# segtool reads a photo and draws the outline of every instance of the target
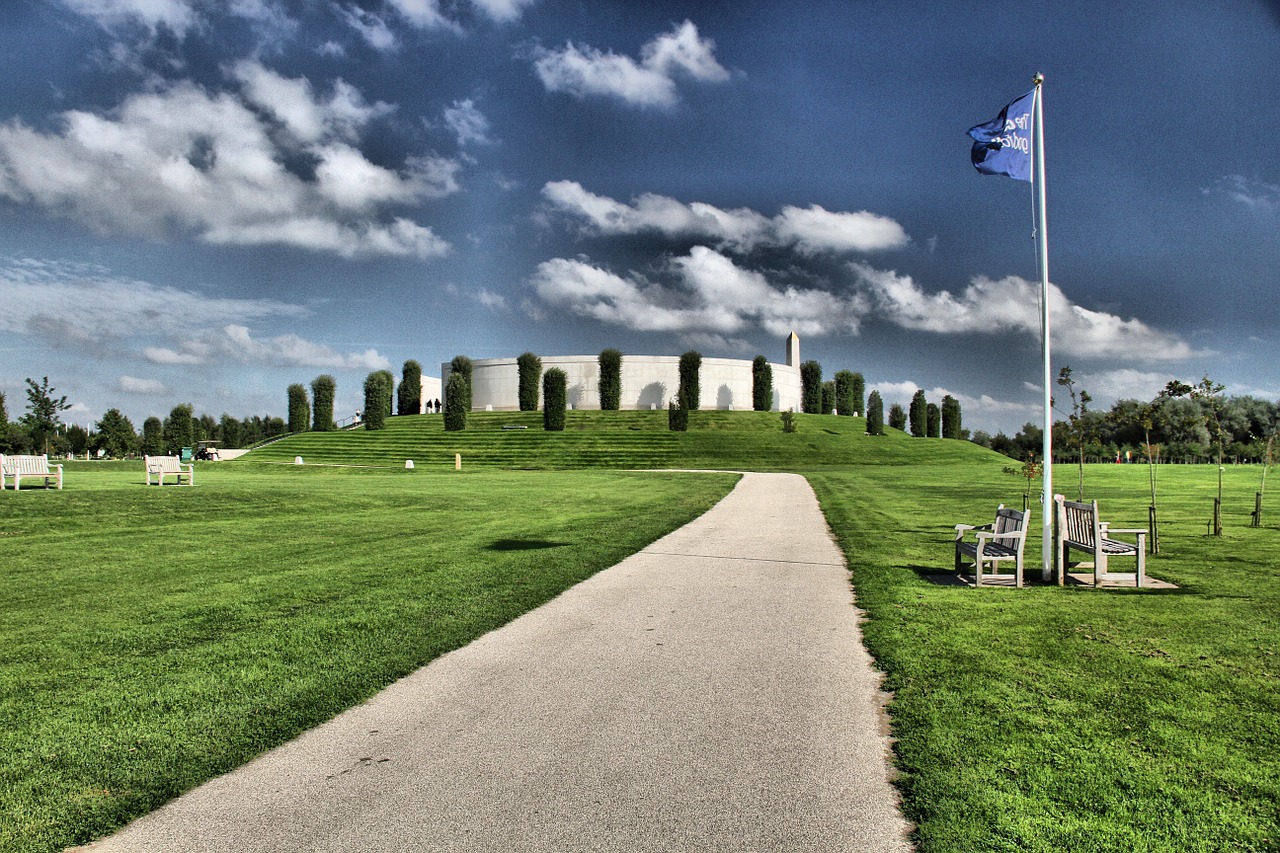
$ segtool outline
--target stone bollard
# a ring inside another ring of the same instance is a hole
[[[295,465],[304,465],[303,457],[299,456],[296,456],[294,462]]]
[[[414,470],[414,464],[413,460],[409,459],[405,461],[405,469],[410,470]]]
[[[455,453],[455,471],[461,471],[462,467],[462,458],[460,453]]]

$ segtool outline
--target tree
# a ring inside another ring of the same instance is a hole
[[[926,409],[926,437],[940,437],[940,409],[936,404],[928,403]]]
[[[865,414],[866,410],[864,407],[865,387],[865,381],[863,375],[859,372],[854,372],[852,376],[851,390],[852,404],[852,410],[855,415],[860,413]]]
[[[517,358],[518,376],[518,406],[520,411],[537,411],[539,399],[539,386],[542,375],[542,359],[532,352],[525,352]]]
[[[460,372],[451,372],[445,387],[445,396],[444,427],[446,431],[461,431],[465,429],[468,414],[470,409],[467,399],[469,391],[467,378]]]
[[[96,445],[108,455],[115,458],[124,458],[136,451],[138,439],[131,421],[117,409],[113,408],[106,411],[97,423],[97,438]]]
[[[84,454],[88,446],[89,440],[89,433],[84,427],[72,422],[64,431],[67,449],[74,455],[79,455]]]
[[[669,431],[687,431],[688,425],[688,410],[682,406],[678,405],[676,400],[670,400],[668,410],[668,425]]]
[[[679,408],[689,411],[698,410],[700,405],[700,371],[702,356],[698,351],[690,351],[685,353],[680,357],[679,368],[679,386],[677,396]]]
[[[883,406],[882,399],[878,391],[873,390],[870,394],[867,403],[866,421],[867,425],[867,434],[875,436],[884,435]]]
[[[1223,485],[1223,456],[1226,444],[1226,431],[1224,425],[1224,406],[1221,396],[1224,386],[1211,380],[1207,374],[1194,387],[1175,380],[1168,383],[1166,393],[1171,397],[1187,397],[1199,404],[1199,420],[1208,436],[1209,449],[1213,451],[1218,470],[1217,481],[1217,495],[1215,499],[1212,523],[1213,535],[1220,538],[1223,534],[1221,512]]]
[[[151,416],[144,420],[140,451],[145,455],[154,456],[163,454],[164,449],[163,425],[159,417]]]
[[[386,389],[384,400],[384,414],[388,417],[394,414],[394,401],[396,386],[395,376],[392,371],[384,369],[378,372],[383,376]]]
[[[828,380],[822,383],[821,390],[820,414],[829,414],[836,411],[836,399],[835,384],[833,380]]]
[[[802,412],[815,414],[822,412],[822,371],[820,363],[812,359],[801,364],[800,369],[802,397]]]
[[[1088,405],[1093,399],[1085,389],[1077,390],[1070,366],[1063,366],[1058,373],[1057,384],[1067,389],[1072,402],[1072,410],[1069,416],[1067,433],[1068,443],[1076,448],[1078,464],[1078,501],[1084,502],[1084,480],[1085,446],[1092,433],[1087,419]]]
[[[316,431],[330,431],[335,428],[334,417],[334,407],[336,392],[336,382],[333,375],[323,374],[316,377],[311,383],[313,415],[312,429]],[[226,439],[224,434],[224,444]]]
[[[288,386],[287,392],[288,396],[288,432],[293,433],[299,433],[307,431],[310,422],[311,414],[306,387],[299,383],[295,383]]]
[[[861,411],[860,406],[855,408],[853,395],[855,378],[853,373],[847,370],[840,370],[834,375],[835,399],[835,407],[839,415],[850,416],[857,412]]]
[[[60,413],[70,408],[66,396],[55,397],[55,389],[51,388],[47,375],[39,385],[30,378],[26,378],[28,402],[28,412],[19,421],[29,429],[31,444],[38,449],[42,447],[45,454],[49,453],[49,442],[61,424]]]
[[[961,404],[950,394],[944,396],[941,406],[941,434],[943,438],[962,439],[961,414]]]
[[[387,415],[391,404],[392,390],[388,381],[388,372],[384,370],[378,370],[368,374],[363,385],[364,395],[364,406],[363,421],[365,429],[372,431],[385,429]]]
[[[163,428],[163,444],[165,454],[176,455],[184,448],[192,447],[195,443],[194,432],[193,405],[187,403],[176,405],[171,411],[169,417],[165,420]]]
[[[618,349],[608,348],[601,352],[598,358],[599,374],[599,393],[601,409],[605,411],[616,411],[620,408],[621,396],[621,367],[623,355]]]
[[[764,355],[758,355],[753,361],[752,371],[753,377],[752,395],[754,411],[768,411],[772,409],[773,402],[772,375],[771,366]]]
[[[895,403],[891,405],[888,416],[888,426],[894,429],[905,431],[907,424],[907,415],[901,404]]]
[[[927,419],[927,401],[923,389],[916,391],[911,401],[909,411],[910,433],[913,437],[922,437],[926,435]]]
[[[398,389],[397,398],[397,411],[399,415],[414,414],[422,414],[422,367],[416,360],[410,359],[404,362],[402,368],[402,379]]]
[[[565,430],[567,395],[567,375],[562,369],[552,368],[545,372],[542,383],[544,429],[548,431],[561,431]]]
[[[457,374],[463,377],[463,394],[458,401],[468,413],[472,407],[472,377],[474,366],[471,359],[463,355],[457,355],[450,362],[450,375]],[[449,404],[446,394],[446,405]]]
[[[5,453],[12,452],[13,448],[10,445],[11,436],[5,394],[0,391],[0,453]]]
[[[219,431],[222,448],[233,449],[241,447],[242,430],[241,422],[229,414],[224,412],[219,420]]]

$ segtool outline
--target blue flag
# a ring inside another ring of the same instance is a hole
[[[971,128],[967,133],[975,140],[971,153],[971,159],[974,166],[980,173],[991,175],[1005,175],[1018,180],[1031,182],[1031,154],[1030,150],[1032,118],[1035,91],[1033,90],[1006,106],[995,119]]]

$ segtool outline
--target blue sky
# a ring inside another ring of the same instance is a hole
[[[1055,370],[1066,364],[1099,404],[1155,394],[1171,378],[1213,377],[1234,393],[1280,398],[1276,337],[1280,259],[1280,5],[1273,2],[1079,4],[818,2],[632,2],[541,0],[6,0],[0,43],[0,380],[12,418],[25,410],[24,377],[45,377],[75,405],[66,419],[89,424],[114,406],[139,423],[184,401],[211,415],[285,414],[285,386],[331,372],[338,380],[338,415],[360,408],[362,377],[414,357],[434,376],[452,355],[590,354],[611,346],[628,353],[783,358],[783,337],[793,328],[827,375],[856,369],[891,402],[907,402],[916,388],[960,399],[967,428],[1010,431],[1039,418],[1039,331],[1030,185],[973,171],[966,129],[993,117],[1044,73]]]

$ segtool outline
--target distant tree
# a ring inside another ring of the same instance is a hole
[[[698,410],[700,405],[700,371],[702,356],[698,351],[690,351],[685,353],[680,357],[679,368],[679,384],[677,398],[679,408],[689,411]]]
[[[299,383],[289,384],[287,391],[288,403],[288,431],[292,433],[306,432],[310,424],[311,414],[306,387]]]
[[[883,406],[882,399],[878,391],[873,390],[869,396],[867,403],[866,419],[868,435],[884,435]]]
[[[605,411],[616,411],[620,408],[621,396],[621,367],[623,355],[618,349],[609,348],[602,351],[598,357],[599,375],[599,393],[601,409]]]
[[[941,407],[941,425],[943,438],[960,439],[962,435],[960,403],[950,394],[944,396]]]
[[[363,423],[366,430],[373,431],[385,429],[387,414],[391,403],[392,391],[387,378],[388,372],[384,370],[378,370],[368,374],[363,384],[364,396],[364,404]]]
[[[539,399],[539,386],[542,376],[542,359],[532,352],[525,352],[517,358],[518,378],[518,405],[520,411],[537,411]]]
[[[67,449],[74,455],[81,455],[85,453],[89,443],[89,433],[84,427],[75,423],[73,423],[66,427],[64,433]]]
[[[470,410],[467,399],[468,393],[468,380],[462,372],[451,372],[445,386],[445,396],[444,427],[446,431],[461,431],[465,429],[468,414]]]
[[[13,452],[10,443],[10,425],[8,417],[6,398],[4,393],[0,391],[0,453],[6,453]]]
[[[940,429],[941,423],[940,410],[938,405],[928,402],[926,412],[926,433],[927,437],[941,437]]]
[[[854,406],[853,396],[854,374],[847,370],[841,370],[834,375],[835,397],[835,407],[839,415],[850,416],[861,409]]]
[[[687,431],[688,425],[688,410],[682,406],[678,405],[677,400],[670,400],[668,410],[668,423],[669,431]]]
[[[316,431],[330,431],[335,428],[334,417],[334,407],[336,392],[336,381],[332,375],[323,374],[316,377],[311,383],[313,412],[313,420],[312,429]]]
[[[1227,441],[1227,432],[1224,425],[1225,406],[1221,396],[1224,386],[1215,382],[1206,375],[1194,386],[1175,380],[1167,384],[1165,393],[1170,397],[1187,397],[1199,404],[1199,424],[1207,434],[1209,448],[1214,454],[1217,470],[1217,497],[1215,501],[1212,522],[1213,535],[1219,537],[1223,535],[1221,511],[1223,488],[1223,457]]]
[[[1057,384],[1067,389],[1072,403],[1072,409],[1069,417],[1067,434],[1068,442],[1076,451],[1078,463],[1078,501],[1084,502],[1085,447],[1093,433],[1087,416],[1089,403],[1093,401],[1088,392],[1082,388],[1077,390],[1070,366],[1063,366],[1058,373]]]
[[[565,430],[567,396],[567,374],[560,368],[551,368],[545,372],[542,383],[544,429],[548,431],[561,431]]]
[[[854,414],[865,414],[866,410],[864,407],[865,387],[865,381],[863,375],[859,372],[853,372],[852,387],[851,391],[853,411]]]
[[[802,397],[802,412],[813,414],[820,413],[822,409],[822,369],[820,363],[812,359],[801,364],[800,369]]]
[[[772,375],[771,366],[764,355],[758,355],[753,361],[753,411],[768,411],[772,409],[773,402]]]
[[[828,414],[837,411],[836,396],[836,388],[834,380],[829,380],[822,383],[821,413]]]
[[[219,431],[222,448],[233,449],[242,447],[241,440],[241,422],[228,413],[223,413],[219,422]]]
[[[164,422],[163,433],[164,454],[176,455],[185,447],[193,447],[195,443],[193,408],[191,404],[184,403],[174,407]]]
[[[144,420],[140,451],[145,455],[155,456],[164,454],[164,438],[162,421],[157,416],[150,416]]]
[[[906,412],[900,404],[895,403],[891,405],[888,416],[888,426],[894,429],[905,431],[907,426],[907,419]]]
[[[911,401],[909,411],[910,432],[913,437],[922,437],[926,435],[927,419],[927,401],[923,390],[917,390]]]
[[[463,355],[458,355],[453,358],[450,364],[450,375],[457,374],[462,376],[464,381],[464,394],[458,401],[468,413],[473,406],[472,385],[472,377],[474,365],[471,359]]]
[[[211,415],[204,413],[199,416],[193,423],[195,435],[194,437],[197,442],[203,440],[218,441],[218,423]]]
[[[384,408],[385,416],[390,416],[394,414],[394,409],[396,385],[395,374],[391,371],[385,369],[377,372],[383,374],[386,391],[384,402]]]
[[[422,413],[422,367],[416,360],[410,359],[404,362],[402,368],[402,378],[397,393],[397,412],[401,415]]]
[[[97,447],[113,458],[124,458],[135,452],[138,443],[138,439],[131,421],[115,407],[106,411],[97,423]]]
[[[46,375],[39,385],[30,378],[26,378],[28,402],[28,412],[19,420],[29,431],[31,445],[37,448],[43,448],[42,453],[49,453],[50,441],[62,423],[60,413],[70,408],[65,395],[58,398]]]

